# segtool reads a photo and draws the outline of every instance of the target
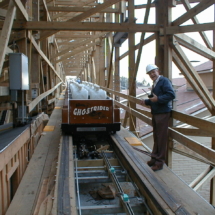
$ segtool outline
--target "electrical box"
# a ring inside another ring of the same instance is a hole
[[[28,63],[28,57],[25,55],[21,53],[10,53],[9,56],[9,76],[10,86],[10,90],[29,90],[29,82]]]

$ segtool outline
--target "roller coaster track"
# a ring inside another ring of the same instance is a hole
[[[127,214],[131,215],[148,214],[193,214],[188,212],[176,197],[174,193],[171,193],[168,187],[157,179],[149,169],[147,165],[141,161],[131,146],[126,143],[118,134],[102,137],[103,141],[99,143],[101,136],[85,137],[83,135],[77,138],[69,136],[62,136],[62,142],[60,159],[58,183],[57,182],[58,190],[58,215],[65,214],[93,215],[94,214]],[[108,150],[99,150],[98,157],[95,159],[95,153],[88,153],[88,155],[82,151],[78,151],[80,147],[83,143],[88,144],[91,137],[90,144],[92,146],[103,145],[96,147],[101,149],[105,146],[109,145]],[[101,189],[110,185],[114,187],[114,197],[110,199],[99,198],[98,194]],[[72,187],[76,187],[75,194],[74,203],[71,202],[71,195],[69,191],[72,182]],[[69,161],[73,160],[73,167],[72,174],[74,180],[70,181],[69,170]],[[68,155],[71,151],[68,144],[72,144],[73,150],[73,154]],[[72,205],[73,204],[73,214],[71,211]],[[131,191],[136,194],[131,195]],[[76,207],[74,211],[74,204]]]

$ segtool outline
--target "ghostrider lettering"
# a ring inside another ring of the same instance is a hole
[[[73,110],[73,115],[85,115],[90,113],[94,111],[101,111],[101,110],[105,111],[109,111],[109,107],[105,106],[95,106],[88,108],[84,109],[80,109],[76,108]]]

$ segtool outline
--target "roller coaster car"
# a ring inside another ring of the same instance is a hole
[[[121,123],[120,122],[120,111],[118,108],[114,108],[113,100],[109,99],[101,100],[75,100],[71,99],[73,100],[68,100],[67,104],[63,106],[62,113],[62,123],[61,127],[63,132],[72,134],[80,132],[103,132],[114,133],[120,130]]]

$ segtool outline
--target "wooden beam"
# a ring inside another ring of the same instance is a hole
[[[133,83],[135,81],[136,83],[136,78],[138,71],[140,61],[142,53],[142,50],[145,43],[145,32],[142,32],[139,45],[138,53],[135,65],[134,74],[135,72],[135,79],[133,79]],[[151,0],[148,0],[147,3],[147,5],[145,15],[143,22],[144,23],[146,23],[147,25],[149,16],[151,4]]]
[[[61,82],[59,83],[51,89],[41,94],[28,105],[28,113],[30,113],[33,109],[42,99],[46,97],[50,94],[62,84],[64,82]]]
[[[60,62],[66,59],[79,53],[89,49],[90,48],[96,45],[96,43],[90,43],[90,45],[86,46],[84,46],[84,47],[77,50],[73,51],[68,54],[64,55],[61,59],[56,60],[56,63]]]
[[[63,83],[63,80],[55,69],[51,62],[49,60],[46,56],[42,51],[39,46],[36,42],[31,33],[29,31],[28,33],[28,37],[29,39],[32,43],[38,52],[41,56],[48,64],[58,77]]]
[[[206,32],[199,32],[199,33],[206,45],[209,49],[212,49],[212,46],[209,40],[208,39],[206,34],[204,33]],[[190,0],[181,0],[186,10],[189,11],[191,8],[189,1]],[[194,24],[199,24],[199,22],[196,16],[192,17],[194,18],[191,18]]]
[[[196,141],[193,140],[178,132],[171,128],[169,128],[169,133],[170,137],[177,141],[183,145],[184,145],[195,152],[202,156],[208,160],[214,163],[215,163],[215,150],[213,150]]]
[[[46,14],[47,14],[48,21],[51,21],[51,18],[48,10],[47,5],[45,1],[46,0],[42,0]]]
[[[19,0],[13,0],[15,4],[18,8],[20,11],[22,15],[25,19],[25,21],[28,21],[29,20],[27,11],[25,9],[22,2]]]
[[[73,5],[72,2],[68,2],[69,7],[72,6],[84,7],[87,6],[96,6],[99,4],[92,4],[94,5],[90,4],[95,1],[93,0],[88,0],[87,2],[83,1],[85,2],[81,2],[79,1],[78,5]],[[66,12],[62,13],[58,13],[53,16],[52,17],[53,21],[54,20],[63,16],[67,14],[69,14],[69,12],[66,13]],[[72,17],[73,17],[78,14],[73,14]],[[56,2],[55,1],[55,6],[57,6]],[[59,5],[62,6],[62,4]]]
[[[122,0],[109,0],[107,1],[106,1],[102,4],[100,4],[88,10],[87,11],[68,20],[65,22],[79,22],[91,16],[96,13],[97,13],[106,8],[112,6],[112,5],[117,3]],[[44,37],[48,37],[52,35],[53,33],[48,32],[42,35],[43,39]],[[54,33],[56,33],[55,31]]]
[[[53,56],[52,55],[52,59],[67,53],[72,50],[79,47],[87,44],[91,42],[91,41],[103,36],[107,33],[106,32],[102,32],[104,33],[97,34],[92,37],[91,38],[75,44],[71,46],[70,47],[63,50],[59,52]]]
[[[172,117],[175,119],[188,124],[198,128],[202,130],[203,132],[207,132],[211,134],[214,134],[215,128],[215,123],[195,117],[196,116],[191,116],[174,110],[172,112]]]
[[[185,135],[190,136],[195,136],[210,137],[215,137],[215,133],[214,132],[212,133],[201,130],[202,129],[184,128],[174,127],[173,129]]]
[[[197,24],[192,25],[178,26],[174,26],[166,27],[166,33],[169,34],[185,33],[192,32],[198,32],[203,31],[214,30],[215,26],[215,23],[213,22],[209,23]]]
[[[11,30],[13,22],[15,16],[16,8],[14,4],[13,0],[10,0],[8,8],[7,13],[3,26],[0,37],[0,77],[1,75],[2,69],[5,58],[5,54],[7,49],[8,42],[10,37]]]
[[[212,110],[212,105],[205,99],[204,98],[204,94],[203,93],[200,89],[196,82],[195,82],[190,74],[184,64],[175,52],[174,51],[172,52],[173,56],[173,61],[175,64],[179,69],[185,77],[186,79],[195,91],[199,97],[199,98],[203,99],[204,99],[204,101],[205,106],[210,110]]]
[[[175,37],[179,43],[180,44],[185,47],[202,56],[207,58],[211,60],[215,59],[215,52],[199,43],[192,38],[184,34],[179,34],[175,35]]]
[[[194,188],[207,174],[211,171],[212,167],[210,166],[208,166],[206,170],[204,170],[201,174],[197,176],[198,177],[194,179],[189,185],[191,188]]]
[[[125,111],[129,113],[135,117],[136,117],[141,120],[147,123],[147,124],[152,126],[152,122],[151,118],[147,117],[149,116],[144,115],[141,113],[140,113],[137,111],[127,106],[126,106],[119,102],[115,101],[114,100],[114,104],[119,107],[124,109]]]
[[[215,101],[211,95],[209,91],[205,85],[205,84],[193,67],[188,59],[181,48],[178,44],[174,44],[173,47],[174,50],[178,56],[182,61],[185,66],[188,70],[191,77],[197,85],[199,89],[196,89],[195,88],[196,94],[198,90],[200,90],[204,95],[204,97],[200,99],[205,103],[206,106],[209,103],[211,106],[212,107],[208,110],[212,113],[215,112]]]
[[[202,179],[193,189],[195,191],[196,191],[202,187],[205,183],[212,179],[213,179],[213,178],[215,175],[215,168],[214,168],[203,178]]]
[[[173,26],[177,26],[180,25],[188,20],[192,18],[196,15],[204,10],[210,6],[215,3],[215,1],[213,0],[205,0],[201,2],[188,11],[184,14],[178,18],[174,21],[172,23]]]
[[[7,176],[7,181],[9,181],[11,177],[18,167],[20,163],[19,164],[19,160],[14,163],[12,168],[8,171]]]
[[[62,7],[58,6],[60,7],[49,6],[48,9],[51,12],[85,12],[89,10],[90,9],[92,8],[90,7]],[[109,8],[99,11],[99,13],[117,13],[121,12],[117,9],[112,8]]]
[[[144,44],[142,45],[145,45],[151,42],[155,39],[155,34],[154,34],[150,36],[144,40]],[[127,56],[128,55],[128,51],[124,53],[119,57],[119,61],[120,60]],[[140,45],[140,44],[139,42],[136,46],[135,44],[135,50],[139,49]]]
[[[37,22],[33,21],[24,23],[23,22],[15,21],[12,28],[15,30],[24,30],[22,29],[31,30],[46,30],[67,31],[105,31],[126,32],[138,32],[155,32],[159,31],[159,27],[157,25],[151,24],[145,24],[125,23],[112,23],[92,22],[51,22],[41,21]],[[0,22],[0,30],[2,27],[4,22]],[[54,34],[54,31],[51,33]]]
[[[100,88],[108,92],[118,96],[126,99],[137,104],[141,105],[141,100],[135,97],[121,93],[117,91],[112,90],[105,87],[100,86]],[[144,107],[148,108],[149,110],[149,106],[144,105]],[[146,115],[148,115],[147,113]]]
[[[106,57],[108,57],[107,68],[107,79],[106,86],[107,88],[111,88],[114,86],[110,84],[113,79],[112,80],[113,76],[112,70],[113,66],[113,62],[114,46],[113,42],[114,38],[113,35],[109,35],[107,39],[107,43],[108,43],[109,50],[107,51],[109,56]]]

